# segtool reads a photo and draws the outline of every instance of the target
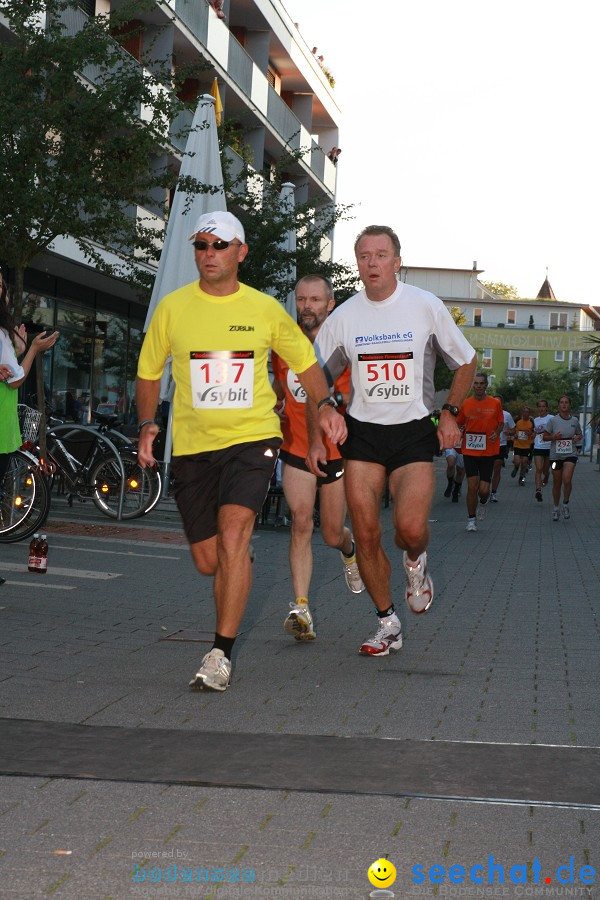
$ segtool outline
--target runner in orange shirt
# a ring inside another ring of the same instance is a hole
[[[475,376],[473,386],[474,394],[463,403],[457,418],[457,425],[464,428],[462,450],[468,484],[467,499],[468,520],[466,531],[477,532],[476,518],[483,519],[485,515],[493,472],[494,462],[499,453],[500,435],[504,427],[504,419],[502,405],[499,399],[487,395],[488,378],[484,372],[478,372]]]
[[[525,406],[522,411],[521,417],[517,421],[515,427],[515,433],[513,449],[513,469],[510,476],[514,478],[520,468],[519,485],[525,486],[525,476],[531,463],[533,452],[533,445],[535,437],[535,429],[534,422],[530,415],[530,408]]]
[[[311,542],[314,524],[313,515],[317,489],[320,497],[320,526],[323,539],[327,545],[340,551],[347,586],[354,594],[362,592],[364,587],[358,568],[352,534],[345,525],[346,509],[343,480],[344,464],[337,446],[325,438],[326,461],[321,478],[309,472],[306,460],[309,449],[306,415],[306,394],[294,373],[277,355],[272,354],[272,365],[275,378],[273,386],[278,398],[285,401],[282,419],[283,443],[280,450],[282,465],[282,486],[292,517],[289,559],[295,596],[284,624],[285,632],[299,641],[315,639],[316,633],[312,615],[309,608],[309,593],[313,564]],[[296,286],[296,301],[299,325],[313,343],[322,324],[335,306],[331,283],[324,276],[310,275],[301,279]],[[347,367],[332,386],[338,407],[347,405],[350,393],[350,372]]]

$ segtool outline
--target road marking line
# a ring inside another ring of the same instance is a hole
[[[122,573],[98,572],[83,570],[70,569],[52,566],[48,570],[48,574],[55,575],[62,575],[68,577],[102,580],[108,580],[121,577]],[[23,572],[25,566],[22,564],[2,563],[3,570],[14,572],[22,572],[25,574],[37,574]]]
[[[82,552],[116,555],[150,558],[161,559],[171,559],[178,560],[182,557],[169,555],[163,555],[144,553],[137,553],[129,551],[115,551],[98,549],[94,549],[83,547],[73,547],[69,545],[64,545],[56,544],[53,540],[52,545],[52,549],[64,549],[72,551],[74,550]]]
[[[70,590],[74,590],[76,586],[74,585],[62,585],[37,582],[36,587],[49,589]],[[21,588],[29,586],[33,586],[32,582],[5,580],[5,585],[15,585]]]

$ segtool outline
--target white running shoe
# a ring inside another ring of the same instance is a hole
[[[487,510],[487,501],[485,504],[481,504],[479,501],[476,514],[479,521],[483,521],[485,519]]]
[[[208,689],[218,691],[225,691],[231,681],[232,665],[230,660],[226,658],[223,651],[214,647],[209,653],[204,656],[201,666],[193,679],[189,682],[189,686],[194,689]]]
[[[570,512],[569,505],[567,504],[563,504],[562,510],[563,518],[566,520],[570,519]]]
[[[340,551],[340,556],[343,562],[345,579],[347,586],[352,593],[359,594],[365,590],[365,586],[360,575],[355,552],[351,557],[347,557]]]
[[[492,492],[490,496],[490,501],[496,503],[499,501],[495,492]]]
[[[467,523],[466,530],[468,532],[476,532],[477,530],[477,525],[475,519],[470,518]]]
[[[556,522],[559,521],[560,517],[560,511],[557,509],[553,509],[552,521]]]
[[[407,553],[404,551],[403,558],[407,581],[405,592],[405,600],[410,610],[416,614],[422,614],[430,608],[434,595],[434,589],[432,579],[427,573],[427,553],[423,552],[416,566],[410,565],[408,561]]]
[[[313,619],[307,604],[297,604],[290,601],[290,612],[284,622],[284,629],[285,633],[293,637],[298,641],[312,640],[316,638],[316,633],[314,629]]]
[[[361,645],[358,652],[362,655],[371,656],[384,656],[389,655],[390,650],[398,651],[402,646],[402,633],[400,621],[395,613],[379,620],[379,625],[375,634]]]

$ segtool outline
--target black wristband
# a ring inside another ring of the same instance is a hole
[[[335,409],[337,407],[337,403],[332,395],[328,395],[328,396],[324,398],[318,403],[317,408],[319,413],[325,406],[330,406]]]
[[[146,425],[151,424],[155,424],[154,420],[152,419],[149,419],[142,421],[138,426],[137,430],[138,436],[141,432],[142,428]]]
[[[333,398],[334,398],[338,407],[344,405],[344,400],[343,395],[342,393],[338,391],[333,394]]]

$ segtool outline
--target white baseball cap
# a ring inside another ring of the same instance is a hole
[[[196,222],[194,232],[190,235],[189,240],[191,241],[195,239],[197,233],[210,233],[223,240],[230,241],[236,238],[242,243],[245,243],[245,236],[243,227],[237,218],[230,213],[225,211],[217,211],[201,215]]]

